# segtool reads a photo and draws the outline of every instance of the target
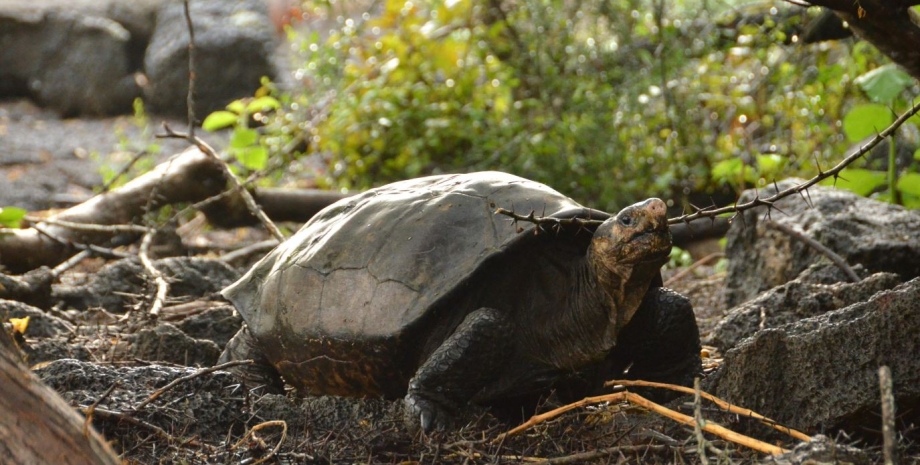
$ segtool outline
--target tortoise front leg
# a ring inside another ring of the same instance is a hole
[[[222,364],[232,361],[252,359],[255,363],[235,366],[227,370],[243,381],[249,389],[258,389],[265,393],[284,393],[284,384],[278,372],[271,364],[259,348],[257,343],[251,335],[248,329],[248,325],[244,325],[240,330],[227,344],[217,363]]]
[[[478,393],[498,379],[502,372],[502,365],[512,348],[512,326],[507,315],[495,309],[481,308],[467,315],[456,329],[424,362],[410,381],[406,398],[406,420],[411,430],[420,427],[425,432],[449,427],[455,414]]]
[[[664,288],[654,288],[649,290],[633,319],[623,330],[618,337],[617,346],[608,357],[632,364],[627,375],[628,379],[635,379],[675,384],[689,387],[693,385],[693,379],[702,375],[699,332],[692,306],[687,298],[672,290]],[[660,389],[633,389],[641,394],[650,396],[655,400],[664,401],[674,397],[673,392]]]

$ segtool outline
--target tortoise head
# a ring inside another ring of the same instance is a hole
[[[615,216],[607,220],[595,231],[588,253],[588,258],[598,282],[612,308],[609,317],[617,330],[627,323],[638,308],[651,283],[660,272],[660,267],[667,262],[671,248],[671,238],[668,226],[665,203],[660,199],[652,198],[625,208]]]

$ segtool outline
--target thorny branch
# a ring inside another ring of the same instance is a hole
[[[847,157],[829,170],[824,171],[819,168],[819,174],[801,183],[778,192],[770,197],[762,198],[757,194],[754,199],[743,203],[718,208],[712,207],[695,208],[695,212],[668,219],[668,224],[688,223],[694,220],[704,218],[714,218],[731,213],[730,222],[741,212],[761,206],[775,208],[775,202],[796,193],[805,197],[807,189],[828,178],[838,179],[842,170],[866,154],[892,134],[909,119],[920,111],[920,102],[917,102],[889,126],[864,145],[857,151]],[[522,221],[553,228],[572,225],[582,228],[591,228],[599,226],[604,221],[578,218],[570,218],[562,219],[544,216],[537,216],[532,212],[525,216],[503,208],[497,208],[494,213],[511,217],[515,221]]]

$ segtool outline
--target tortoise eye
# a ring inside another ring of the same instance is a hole
[[[633,220],[630,216],[626,215],[623,215],[623,216],[619,218],[619,222],[624,226],[630,226],[633,224]]]

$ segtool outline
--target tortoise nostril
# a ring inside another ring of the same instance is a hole
[[[656,198],[651,198],[646,203],[646,210],[655,215],[666,215],[667,208],[665,203],[660,199]]]

